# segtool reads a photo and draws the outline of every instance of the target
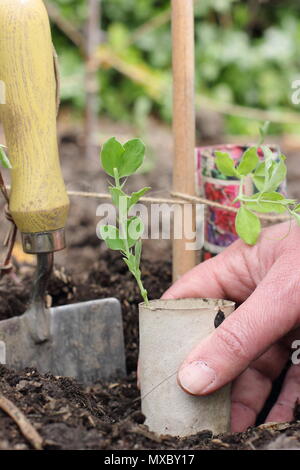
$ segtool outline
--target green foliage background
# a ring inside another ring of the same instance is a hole
[[[266,109],[291,109],[298,111],[291,103],[291,82],[300,76],[300,4],[298,0],[266,0],[262,2],[258,0],[241,1],[229,0],[196,0],[196,54],[197,92],[219,101]],[[100,112],[105,112],[114,119],[137,120],[151,112],[168,121],[171,117],[171,42],[169,22],[157,28],[136,36],[134,42],[131,42],[132,36],[139,27],[170,8],[170,0],[102,0],[102,26],[104,41],[124,62],[142,70],[145,66],[150,79],[147,84],[138,84],[114,69],[108,67],[98,72],[101,89]],[[84,88],[83,84],[84,70],[83,60],[75,46],[54,26],[53,31],[55,44],[59,54],[63,78],[62,97],[64,102],[70,102],[80,110],[84,102]],[[59,7],[62,15],[83,31],[86,16],[87,0],[47,0]],[[257,123],[235,117],[227,117],[227,131],[233,133],[242,133],[257,128]],[[155,84],[165,83],[164,92],[155,97],[149,88]],[[285,130],[296,130],[294,125],[285,125]],[[282,126],[277,125],[274,129],[278,131],[282,130]]]

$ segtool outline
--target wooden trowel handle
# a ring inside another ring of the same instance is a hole
[[[5,136],[12,168],[12,187],[10,197],[10,211],[21,233],[30,234],[58,231],[64,227],[68,213],[69,203],[62,176],[59,161],[56,128],[56,92],[57,88],[52,41],[48,16],[42,0],[0,0],[0,80],[4,83],[6,91],[6,104],[0,104],[0,118],[4,127]]]

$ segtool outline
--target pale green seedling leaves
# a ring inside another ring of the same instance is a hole
[[[284,164],[285,157],[282,155],[279,162],[273,161],[268,161],[268,168],[266,168],[266,162],[260,163],[256,169],[253,175],[253,180],[255,185],[259,191],[268,192],[276,191],[282,182],[285,180],[287,171],[285,163]]]
[[[122,145],[113,137],[106,142],[104,144],[101,151],[101,160],[103,168],[107,174],[113,177],[114,175],[114,168],[119,169],[122,164],[122,157],[124,153],[124,149]]]
[[[12,169],[12,166],[9,160],[9,159],[6,154],[5,150],[5,146],[1,145],[0,146],[0,164],[1,164],[3,168],[10,169]]]
[[[137,192],[133,192],[129,197],[123,190],[115,187],[111,187],[110,186],[109,191],[112,197],[112,200],[115,206],[119,208],[121,203],[122,204],[126,205],[127,210],[128,210],[137,203],[140,199],[142,197],[151,189],[150,187],[146,187]]]
[[[248,149],[247,149],[243,155],[241,160],[237,168],[236,169],[238,173],[242,176],[246,176],[250,174],[257,166],[259,162],[259,158],[257,153],[257,149],[256,147],[252,147]]]
[[[112,200],[114,204],[117,208],[119,208],[121,204],[127,205],[124,207],[128,207],[129,201],[130,198],[127,196],[125,192],[118,188],[114,187],[109,187],[109,191],[112,197]]]
[[[236,169],[234,163],[234,161],[227,152],[216,151],[215,153],[216,157],[216,165],[219,171],[226,176],[231,177],[239,177],[239,175]]]
[[[264,192],[268,192],[276,190],[279,186],[281,182],[285,179],[286,175],[286,167],[284,161],[286,157],[283,155],[280,156],[280,161],[278,162],[274,161],[274,155],[271,149],[265,146],[262,147],[265,159],[264,164],[264,181],[263,188],[259,190]]]
[[[282,194],[276,192],[272,192],[268,193],[263,193],[258,196],[256,194],[249,199],[253,199],[253,201],[244,203],[248,209],[251,210],[262,213],[270,213],[268,212],[282,213],[286,212],[286,206],[293,203],[294,201],[290,199],[286,199]]]
[[[269,180],[265,182],[264,191],[266,192],[273,191],[277,190],[281,183],[285,180],[287,172],[287,170],[286,165],[285,165],[283,156],[282,156],[279,162],[273,162],[269,170]]]
[[[135,216],[127,220],[127,241],[128,239],[129,248],[132,248],[136,243],[142,236],[144,231],[144,225],[141,219],[140,218]]]
[[[120,233],[118,228],[115,227],[110,225],[102,225],[100,228],[100,234],[102,238],[105,242],[108,247],[109,248],[113,250],[122,251],[125,249],[125,244],[123,239],[121,239]]]
[[[149,187],[145,187],[139,191],[135,192],[132,193],[129,199],[129,203],[128,207],[130,208],[136,204],[140,199],[142,197],[152,188]]]
[[[101,160],[103,168],[107,174],[113,177],[115,176],[114,169],[117,169],[119,178],[123,178],[136,172],[138,168],[142,165],[145,154],[145,144],[139,139],[133,139],[127,142],[123,145],[114,138],[109,139],[103,146],[101,153]]]
[[[237,232],[240,238],[246,243],[250,245],[254,245],[257,241],[261,231],[261,224],[259,219],[256,214],[252,213],[251,211],[246,208],[242,206],[239,210],[237,214],[235,223]]]
[[[119,176],[124,177],[128,176],[136,172],[138,168],[142,165],[144,159],[145,153],[145,146],[143,142],[139,139],[134,139],[127,142],[124,146],[123,162],[119,171]]]
[[[259,191],[262,191],[264,187],[265,175],[265,162],[263,162],[259,164],[255,171],[253,175],[253,181],[255,185]]]
[[[264,155],[264,159],[266,168],[268,171],[274,161],[274,155],[272,151],[269,147],[265,146],[263,146],[261,147]]]

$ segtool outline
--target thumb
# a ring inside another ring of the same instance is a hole
[[[191,352],[182,365],[178,373],[178,382],[185,391],[193,395],[205,395],[210,394],[234,379],[244,371],[252,361],[258,357],[274,343],[299,324],[300,301],[297,274],[291,274],[290,265],[288,273],[280,266],[278,260],[261,283],[247,300],[216,329],[210,336],[205,339]]]

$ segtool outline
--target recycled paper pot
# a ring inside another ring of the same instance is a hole
[[[230,385],[210,395],[203,397],[192,396],[183,391],[177,382],[177,371],[189,352],[202,340],[214,331],[215,327],[234,310],[234,303],[229,301],[210,299],[180,299],[178,300],[159,300],[151,301],[149,307],[144,304],[140,304],[140,379],[142,403],[142,411],[146,418],[146,424],[150,430],[160,435],[185,436],[192,435],[204,430],[210,430],[215,434],[226,432],[230,430]]]
[[[243,154],[250,146],[234,145],[221,145],[217,146],[201,147],[196,150],[197,168],[197,178],[198,194],[211,201],[226,205],[232,206],[233,201],[238,195],[240,181],[234,177],[226,177],[219,172],[215,163],[215,151],[227,152],[238,164]],[[205,237],[203,258],[206,259],[219,253],[238,238],[235,228],[235,213],[224,209],[208,206],[206,211],[205,230]],[[245,178],[245,190],[248,195],[254,194],[257,190],[251,179]],[[280,152],[277,147],[271,147],[274,154],[274,160],[279,161]],[[278,188],[278,192],[286,194],[286,181]],[[263,154],[260,148],[258,152],[260,158],[263,158]],[[235,203],[234,206],[239,208],[239,203]]]

